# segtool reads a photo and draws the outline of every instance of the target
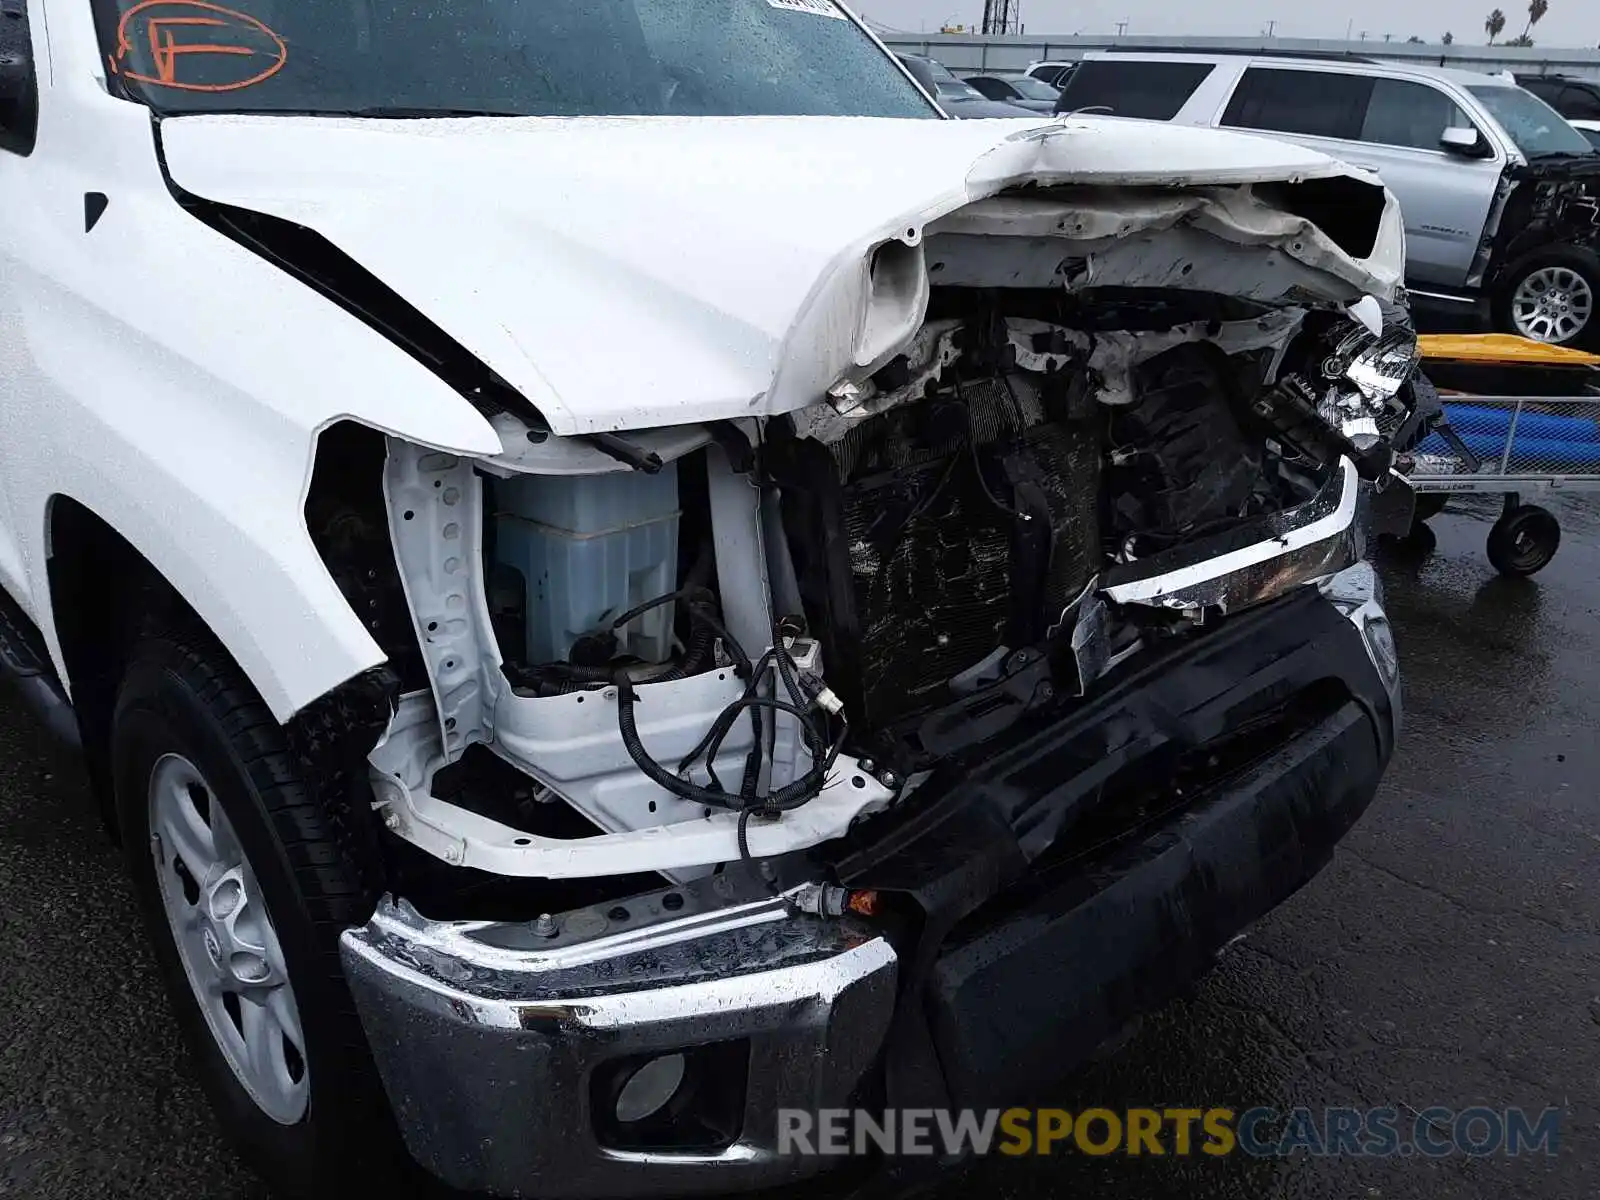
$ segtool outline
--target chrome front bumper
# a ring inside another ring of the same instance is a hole
[[[890,943],[854,921],[798,914],[780,897],[730,903],[711,885],[699,885],[563,916],[558,928],[426,921],[406,904],[385,902],[367,925],[344,934],[343,966],[409,1151],[426,1168],[452,1188],[508,1196],[591,1197],[746,1191],[802,1177],[826,1163],[776,1156],[777,1110],[842,1107],[881,1047],[894,1006],[897,961]],[[698,1087],[736,1089],[729,1141],[688,1148],[630,1148],[611,1116],[605,1080],[631,1062],[692,1047],[689,1070],[718,1075],[720,1062],[748,1063],[741,1080],[705,1079]]]

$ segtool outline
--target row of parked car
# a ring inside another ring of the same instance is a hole
[[[1353,56],[1177,52],[1129,49],[1092,52],[1075,62],[1037,62],[1019,79],[982,76],[962,81],[934,62],[937,96],[955,116],[1022,116],[1025,109],[1125,120],[1160,121],[1258,132],[1304,145],[1379,175],[1400,201],[1407,235],[1407,284],[1416,310],[1453,327],[1490,327],[1552,344],[1600,346],[1600,88],[1600,84],[1557,76],[1514,77],[1412,65]],[[950,85],[965,89],[961,98],[949,94]],[[926,72],[907,62],[920,81]],[[1057,94],[1047,105],[1044,88]]]
[[[965,118],[988,117],[1020,117],[1055,112],[1060,96],[1060,89],[1030,75],[1009,78],[996,75],[957,76],[942,63],[924,56],[902,53],[898,57],[921,86],[937,99],[941,106],[953,116]]]

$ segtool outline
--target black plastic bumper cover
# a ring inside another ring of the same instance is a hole
[[[902,950],[902,996],[886,1060],[886,1100],[893,1106],[924,1104],[984,1107],[1014,1102],[1028,1089],[1060,1078],[1133,1019],[1180,994],[1211,965],[1222,946],[1313,878],[1372,799],[1393,747],[1394,721],[1389,695],[1355,626],[1311,588],[1304,593],[1231,621],[1114,683],[1093,705],[1000,748],[940,787],[945,794],[838,865],[848,883],[910,897],[924,917]],[[1200,781],[1176,808],[1134,807],[1127,829],[1108,837],[1103,812],[1149,782],[1188,780],[1196,758],[1215,764],[1232,731],[1264,730],[1245,758],[1224,759],[1214,779]]]
[[[932,972],[927,996],[938,1052],[952,1093],[963,1104],[1001,1103],[1042,1067],[1058,1071],[1086,1058],[1132,1016],[1163,1004],[1206,970],[1220,947],[1312,878],[1373,796],[1379,762],[1374,734],[1361,710],[1349,704],[1315,730],[1153,835],[1074,875],[1000,924],[945,947]]]

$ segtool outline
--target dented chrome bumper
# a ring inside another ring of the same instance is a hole
[[[592,1197],[747,1191],[804,1176],[808,1164],[776,1157],[777,1110],[841,1107],[882,1046],[894,1005],[897,957],[886,940],[852,920],[801,915],[780,897],[728,902],[726,888],[707,882],[529,924],[430,923],[405,904],[385,903],[367,925],[344,934],[344,968],[409,1151],[426,1169],[454,1188],[489,1194]],[[682,1054],[684,1077],[660,1115],[627,1125],[617,1119],[620,1089],[645,1063]]]

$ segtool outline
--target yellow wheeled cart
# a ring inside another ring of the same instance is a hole
[[[1409,476],[1417,492],[1417,520],[1423,521],[1443,510],[1450,496],[1463,493],[1490,493],[1504,496],[1504,511],[1489,533],[1486,555],[1497,570],[1509,575],[1529,576],[1546,566],[1559,548],[1561,528],[1554,514],[1538,504],[1523,502],[1524,495],[1600,489],[1600,356],[1502,334],[1487,335],[1431,335],[1421,337],[1423,388],[1430,384],[1438,393],[1441,410],[1421,439],[1408,450]]]

